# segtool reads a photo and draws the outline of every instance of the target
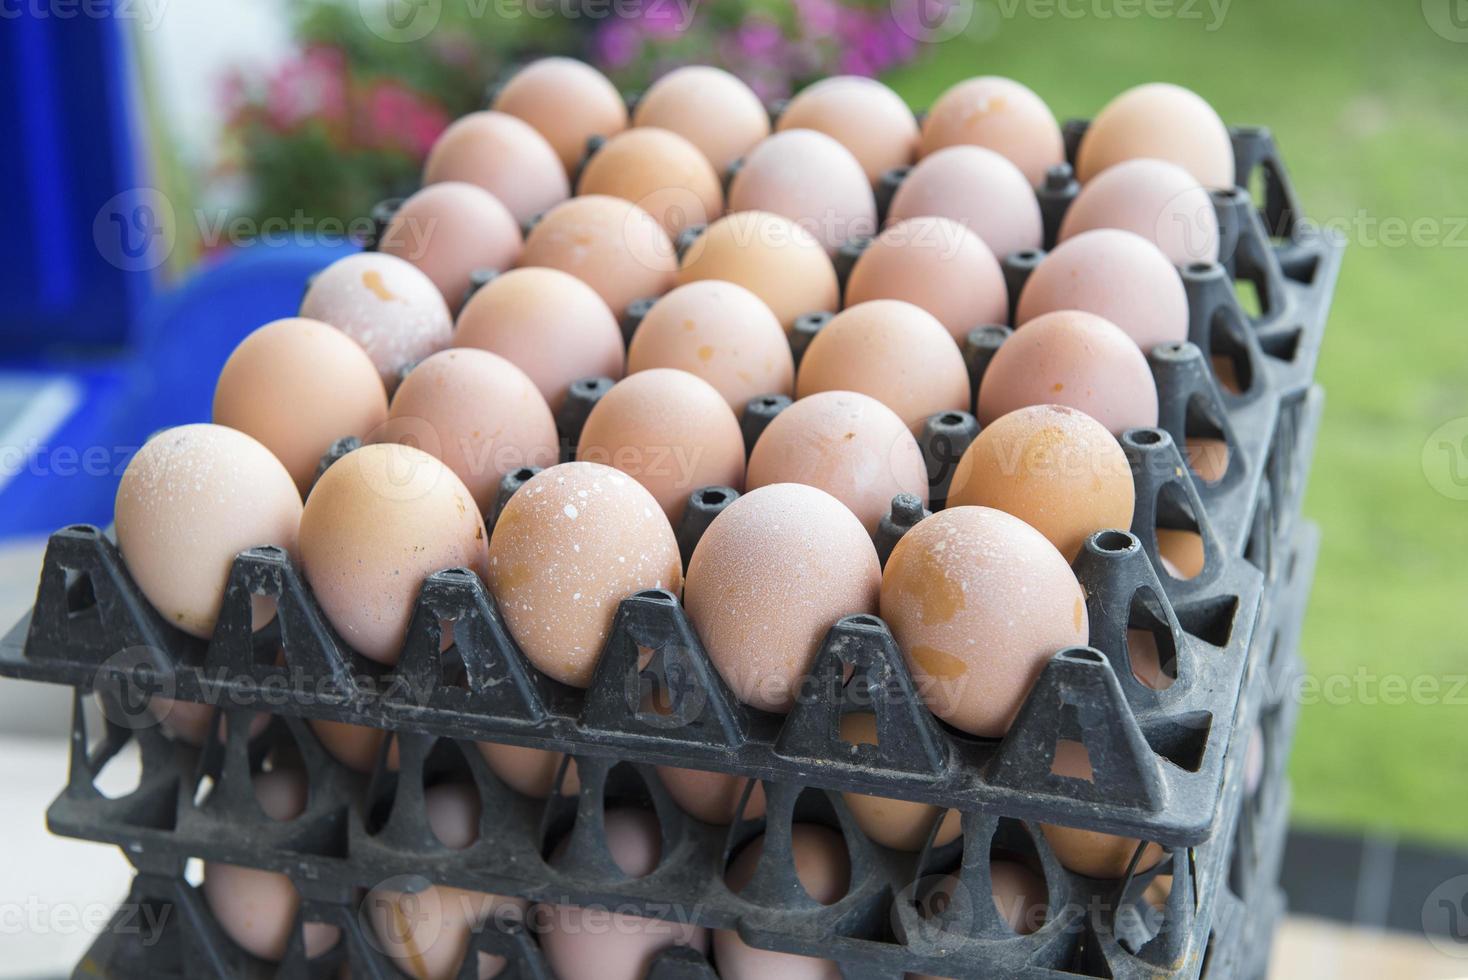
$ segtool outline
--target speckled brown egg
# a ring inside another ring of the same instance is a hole
[[[213,422],[244,432],[260,442],[284,464],[303,498],[314,480],[321,457],[335,440],[347,436],[365,437],[385,421],[388,407],[386,392],[375,366],[362,348],[342,332],[326,324],[302,318],[288,318],[265,325],[248,335],[228,358],[216,384],[213,405]]]
[[[788,104],[778,119],[777,130],[806,129],[824,133],[841,143],[860,163],[870,182],[875,183],[887,170],[912,163],[918,140],[918,124],[909,106],[892,90],[877,80],[860,76],[835,76],[818,81],[799,92]]]
[[[1046,536],[1068,561],[1073,561],[1089,535],[1101,529],[1130,529],[1135,500],[1132,472],[1118,441],[1102,424],[1080,411],[1060,405],[1036,405],[1012,411],[985,427],[965,452],[953,474],[948,506],[974,505],[995,508],[1018,517]]]
[[[534,748],[500,743],[478,742],[477,746],[486,763],[496,776],[514,791],[534,799],[546,799],[553,791],[572,796],[579,792],[579,778],[575,759],[569,760],[562,776],[564,753]]]
[[[874,533],[896,494],[911,493],[927,504],[929,487],[926,466],[914,435],[898,415],[876,399],[853,391],[823,391],[801,399],[776,416],[762,433],[750,457],[746,482],[750,489],[777,483],[797,483],[816,487],[836,497],[856,515],[870,535]]]
[[[610,139],[587,163],[578,183],[578,193],[608,195],[635,203],[658,221],[670,237],[675,237],[688,225],[705,224],[718,218],[723,212],[723,192],[720,179],[709,162],[691,142],[670,131],[648,126],[626,131]]]
[[[1148,83],[1125,91],[1105,106],[1088,127],[1077,153],[1077,176],[1084,183],[1118,163],[1135,158],[1153,158],[1174,162],[1188,171],[1207,188],[1227,188],[1235,185],[1235,161],[1229,131],[1212,107],[1197,94],[1180,86],[1164,83]]]
[[[506,270],[517,262],[523,245],[518,223],[512,213],[496,197],[480,187],[459,180],[431,184],[409,197],[394,215],[377,244],[379,251],[407,260],[426,274],[436,285],[452,313],[462,306],[474,270]]]
[[[302,897],[285,874],[207,861],[201,891],[220,928],[246,952],[274,963],[285,955]],[[296,770],[279,769],[254,775],[253,782],[256,800],[267,816],[276,821],[290,820],[300,815],[307,803],[307,786],[304,774]],[[305,922],[302,927],[305,956],[315,957],[334,947],[341,937],[339,928],[317,922]]]
[[[876,299],[902,300],[922,308],[937,318],[954,338],[960,340],[976,326],[1007,323],[1009,298],[1002,270],[990,247],[967,227],[948,218],[921,216],[903,220],[887,228],[861,255],[851,272],[844,297],[848,307]]]
[[[849,792],[842,795],[859,827],[872,841],[884,847],[911,852],[921,851],[932,833],[933,847],[941,847],[957,839],[962,831],[962,818],[959,811],[921,803]],[[856,745],[879,743],[875,716],[867,712],[847,712],[841,717],[840,732],[843,741]],[[934,835],[932,829],[941,819],[941,824]]]
[[[301,304],[300,316],[331,324],[360,345],[370,357],[389,393],[396,387],[402,369],[449,345],[453,331],[452,317],[441,293],[428,276],[404,259],[380,253],[361,253],[341,258],[320,272],[312,281]]]
[[[759,98],[743,81],[726,71],[710,66],[694,65],[676,68],[653,83],[638,101],[633,117],[634,125],[663,128],[678,133],[699,148],[719,174],[723,175],[732,163],[770,133],[769,116]]]
[[[672,288],[678,263],[672,242],[657,220],[631,202],[604,195],[590,195],[570,200],[550,210],[528,235],[521,265],[554,268],[570,273],[592,287],[618,317],[633,300],[658,296]]]
[[[1041,183],[1048,168],[1065,161],[1064,141],[1056,119],[1042,99],[1023,84],[1006,78],[988,76],[968,79],[947,89],[931,107],[924,122],[921,140],[921,155],[926,157],[948,147],[958,145],[976,145],[998,152],[1015,164],[1032,187]]]
[[[764,815],[766,803],[762,783],[755,779],[746,804],[741,809],[746,787],[752,780],[729,774],[659,765],[657,772],[662,785],[684,811],[699,820],[713,825],[728,825],[741,815],[744,820],[756,820]]]
[[[830,628],[844,616],[875,611],[881,571],[875,549],[861,522],[836,498],[813,487],[787,483],[761,487],[737,499],[715,518],[696,547],[688,568],[685,608],[712,662],[739,699],[762,710],[786,713],[795,705],[802,684]]]
[[[707,486],[727,486],[739,490],[744,486],[745,452],[739,421],[721,394],[708,383],[686,372],[667,368],[655,368],[629,375],[610,389],[592,409],[581,432],[576,459],[612,466],[636,479],[650,491],[671,522],[679,521],[691,492]]]
[[[736,415],[742,415],[749,399],[766,394],[792,394],[794,385],[794,361],[782,324],[758,296],[738,284],[716,280],[702,280],[679,286],[656,302],[639,324],[628,350],[629,374],[654,368],[675,368],[704,379],[722,395]]]
[[[464,483],[481,513],[488,513],[495,501],[501,480],[505,473],[524,467],[549,467],[559,461],[559,438],[551,410],[530,378],[507,359],[475,347],[441,351],[414,367],[392,399],[389,421],[373,441],[401,443],[423,449],[443,461]]]
[[[1037,197],[1020,170],[1000,154],[980,147],[957,145],[922,158],[897,188],[886,218],[890,224],[926,214],[949,218],[971,228],[1000,260],[1016,251],[1038,249],[1043,241],[1043,223]]]
[[[426,185],[447,181],[462,181],[479,186],[492,194],[505,205],[521,225],[570,196],[570,183],[555,151],[531,126],[514,116],[501,112],[482,111],[468,114],[451,124],[433,145],[425,164],[422,182]]]
[[[365,656],[386,664],[396,664],[424,578],[437,571],[462,567],[482,576],[487,569],[487,541],[483,522],[472,495],[460,479],[438,459],[418,449],[394,443],[362,446],[330,466],[310,494],[301,523],[300,548],[306,577],[322,609],[344,641]]]
[[[1062,242],[1094,229],[1113,228],[1132,232],[1155,244],[1174,266],[1217,261],[1219,253],[1219,229],[1217,215],[1208,193],[1189,172],[1171,162],[1134,158],[1109,168],[1090,180],[1068,208],[1058,233]]]
[[[1022,325],[1044,314],[1064,310],[1083,310],[1104,318],[1120,327],[1145,352],[1159,344],[1184,342],[1188,335],[1189,310],[1185,289],[1175,267],[1155,245],[1134,233],[1115,229],[1097,229],[1069,238],[1046,256],[1027,279],[1017,304],[1016,321]]]
[[[683,256],[677,277],[678,284],[711,279],[730,281],[751,290],[768,306],[787,330],[802,314],[835,310],[839,304],[839,287],[836,272],[826,252],[812,234],[786,218],[765,212],[746,211],[725,216],[703,232]]]
[[[1117,879],[1123,876],[1139,844],[1138,840],[1099,832],[1051,824],[1040,824],[1048,844],[1061,864],[1072,871],[1090,878]],[[1086,747],[1080,742],[1066,739],[1057,742],[1052,771],[1057,775],[1088,781],[1095,779]],[[1135,871],[1139,873],[1151,870],[1166,854],[1157,844],[1148,843],[1140,856]]]
[[[1066,405],[1093,417],[1117,437],[1128,428],[1156,426],[1158,417],[1157,389],[1146,360],[1134,342],[1118,326],[1094,314],[1069,310],[1045,314],[1025,323],[1000,347],[982,378],[977,405],[978,420],[985,426],[1010,412],[1032,405],[1055,404]]]
[[[627,113],[624,101],[612,83],[595,68],[579,60],[563,57],[549,57],[536,60],[518,71],[497,93],[492,108],[524,120],[545,138],[555,150],[567,173],[572,172],[584,154],[590,136],[612,137],[627,126]]]
[[[115,497],[116,539],[130,576],[165,621],[191,635],[206,638],[212,635],[235,556],[250,547],[274,545],[295,555],[302,516],[301,497],[288,471],[265,446],[246,434],[220,425],[194,424],[167,429],[151,437],[128,462]],[[273,620],[273,605],[258,597],[253,601],[256,630]]]
[[[796,877],[805,893],[820,904],[829,905],[841,899],[850,887],[850,858],[845,842],[839,833],[818,824],[798,823],[791,826],[791,853]],[[733,930],[719,930],[713,936],[714,953],[721,978],[731,980],[840,980],[842,972],[834,962],[826,959],[757,948],[747,945]],[[724,879],[731,890],[738,894],[752,880],[763,853],[764,836],[760,835],[741,850],[728,869]]]
[[[876,199],[862,166],[846,148],[825,133],[804,129],[786,129],[769,137],[749,151],[729,187],[728,206],[731,211],[763,211],[785,216],[809,232],[833,255],[848,240],[877,233]]]
[[[511,634],[532,664],[554,679],[576,687],[588,687],[621,600],[643,589],[665,589],[678,594],[682,582],[681,561],[673,531],[655,498],[635,480],[619,471],[597,463],[580,462],[557,465],[536,475],[511,497],[494,526],[487,580]]]
[[[1089,631],[1084,595],[1065,558],[1036,530],[1015,516],[986,507],[950,507],[922,521],[899,540],[884,569],[880,612],[903,651],[918,688],[933,714],[964,731],[990,738],[1005,734],[1044,666],[1060,650],[1088,643]]]
[[[874,300],[850,307],[835,317],[813,338],[802,360],[797,377],[797,394],[801,399],[821,391],[844,390],[870,395],[895,412],[911,430],[918,431],[928,417],[943,411],[967,411],[970,404],[970,384],[962,356],[945,327],[929,313],[912,304],[896,300]]]
[[[595,290],[571,274],[550,268],[519,268],[497,277],[474,294],[459,316],[454,339],[456,346],[484,349],[505,358],[529,375],[553,411],[559,410],[573,381],[589,377],[622,378],[624,366],[624,351],[617,319]]]

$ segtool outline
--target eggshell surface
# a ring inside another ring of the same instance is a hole
[[[405,259],[424,272],[439,290],[451,312],[459,312],[475,270],[507,270],[518,260],[523,244],[518,222],[506,206],[482,187],[459,181],[448,181],[428,185],[405,200],[383,232],[377,244],[378,251]]]
[[[1028,321],[1001,345],[983,376],[977,402],[979,420],[984,426],[1021,407],[1048,404],[1066,405],[1093,417],[1117,437],[1128,428],[1156,426],[1158,415],[1157,389],[1146,360],[1134,342],[1115,325],[1098,316],[1080,311],[1059,311]]]
[[[875,611],[881,573],[876,552],[861,522],[835,498],[816,488],[787,483],[761,487],[738,498],[715,518],[700,540],[689,564],[684,606],[715,668],[741,700],[765,711],[789,712],[828,631],[842,616]]]
[[[933,847],[941,847],[958,838],[962,831],[961,813],[921,803],[848,792],[843,795],[847,805],[861,830],[874,842],[882,846],[908,852],[919,852],[928,841],[933,825],[941,820],[941,824],[933,839]],[[842,740],[854,744],[878,744],[878,737],[875,716],[865,712],[847,712],[842,716],[840,730]]]
[[[191,635],[206,638],[213,633],[234,559],[239,552],[258,546],[274,545],[295,556],[302,511],[299,493],[288,471],[264,446],[246,434],[220,425],[194,424],[164,430],[147,441],[130,460],[120,482],[115,501],[116,539],[130,576],[165,621]],[[256,630],[273,620],[274,607],[257,597],[253,602]]]
[[[484,111],[467,114],[449,126],[431,149],[424,167],[423,184],[430,185],[448,180],[478,185],[501,201],[521,225],[569,197],[571,192],[566,170],[552,147],[534,128],[515,116],[503,112]]]
[[[1155,244],[1173,265],[1182,266],[1196,262],[1214,263],[1219,258],[1219,230],[1217,214],[1208,192],[1181,166],[1161,160],[1137,159],[1120,162],[1097,175],[1083,189],[1067,210],[1057,237],[1062,242],[1093,229],[1112,228],[1131,232]]]
[[[1055,856],[1067,869],[1091,878],[1117,879],[1123,876],[1139,844],[1138,840],[1088,830],[1041,823],[1042,831]],[[1052,770],[1058,775],[1090,781],[1093,777],[1093,770],[1083,743],[1067,739],[1057,742]],[[1138,873],[1145,872],[1158,864],[1166,854],[1158,845],[1148,842],[1135,867]]]
[[[1000,260],[1014,252],[1039,248],[1043,241],[1043,222],[1036,194],[1022,173],[1000,154],[977,146],[955,146],[922,158],[895,191],[886,219],[890,224],[921,216],[938,216],[957,221],[973,230]]]
[[[251,435],[274,454],[287,469],[303,499],[312,485],[322,456],[336,440],[347,436],[366,437],[386,420],[388,401],[378,370],[362,348],[342,332],[324,323],[301,318],[289,318],[268,323],[247,336],[229,357],[216,384],[213,405],[213,422]]]
[[[511,497],[496,523],[490,545],[488,583],[511,634],[533,665],[554,679],[580,688],[589,685],[621,600],[643,589],[666,589],[677,595],[682,583],[681,560],[673,531],[655,498],[632,477],[599,463],[575,462],[551,467],[536,475]]]
[[[660,765],[656,770],[663,786],[685,812],[706,823],[717,825],[728,825],[741,815],[748,820],[757,819],[765,814],[765,798],[762,784],[755,780],[747,803],[741,812],[740,805],[749,779],[728,774]]]
[[[770,308],[787,331],[798,317],[807,313],[836,310],[840,301],[838,278],[827,253],[812,234],[783,216],[760,211],[744,211],[727,215],[709,226],[694,242],[682,258],[677,276],[678,285],[710,279],[732,282],[750,290]]]
[[[1086,645],[1089,633],[1084,594],[1064,558],[1040,533],[1014,516],[985,507],[953,507],[932,515],[907,532],[894,548],[883,573],[880,611],[902,649],[917,685],[933,714],[966,732],[989,737],[1003,736],[1046,663],[1063,648]]]
[[[614,85],[595,68],[579,60],[563,57],[548,57],[534,61],[517,72],[499,91],[492,108],[522,119],[540,133],[554,149],[567,173],[572,171],[585,153],[589,138],[593,136],[611,137],[625,129],[628,120],[625,103]]]
[[[1212,107],[1195,92],[1169,83],[1149,83],[1127,90],[1108,103],[1089,124],[1077,153],[1077,177],[1084,183],[1118,163],[1135,158],[1153,158],[1174,162],[1191,173],[1203,186],[1210,188],[1231,188],[1235,181],[1235,161],[1229,131]]]
[[[1041,184],[1047,168],[1065,162],[1064,141],[1056,119],[1042,99],[1023,84],[1006,78],[986,76],[969,79],[949,88],[934,102],[923,124],[921,143],[922,156],[926,157],[953,145],[976,145],[998,152],[1014,163],[1031,187]]]
[[[467,487],[443,463],[420,450],[394,443],[364,446],[337,461],[323,475],[309,497],[301,523],[301,556],[306,578],[328,619],[347,643],[365,656],[389,665],[397,662],[424,578],[437,571],[461,567],[483,576],[487,568],[487,542],[483,520]]]
[[[874,184],[888,170],[909,164],[915,155],[918,138],[918,125],[910,108],[895,92],[877,80],[861,76],[848,75],[825,78],[801,90],[788,104],[779,116],[778,130],[804,129],[822,132],[842,144],[862,166],[869,182]]]
[[[876,203],[870,183],[859,161],[835,139],[814,130],[786,129],[767,138],[750,151],[730,184],[728,206],[731,211],[762,211],[782,215],[809,231],[832,255],[848,240],[877,233]]]
[[[649,127],[642,127],[626,131],[612,138],[587,161],[578,184],[578,193],[608,195],[632,202],[656,219],[670,237],[676,237],[686,226],[707,223],[722,215],[724,200],[722,185],[711,164],[693,144],[671,131]]]
[[[452,317],[441,293],[430,278],[404,259],[381,253],[360,253],[339,259],[314,278],[301,304],[300,317],[326,322],[346,334],[367,352],[389,393],[396,388],[402,369],[449,345],[452,334]]]
[[[621,334],[616,317],[594,289],[569,273],[549,268],[518,268],[493,279],[469,300],[459,318],[454,339],[456,346],[480,348],[502,356],[530,376],[553,411],[559,410],[573,381],[590,377],[622,378],[625,360]]]
[[[659,296],[673,287],[678,260],[671,240],[656,219],[629,201],[604,195],[589,195],[570,200],[549,211],[529,233],[522,256],[522,265],[559,269],[573,275],[592,287],[618,317],[633,300]]]
[[[742,80],[726,71],[711,66],[691,65],[676,68],[653,83],[638,101],[633,116],[635,126],[660,127],[679,134],[698,147],[722,177],[731,164],[770,133],[769,116],[759,98]]]

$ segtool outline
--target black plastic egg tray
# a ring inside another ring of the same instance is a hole
[[[91,739],[83,692],[76,693],[71,780],[47,816],[57,833],[118,844],[140,871],[128,903],[76,975],[114,978],[193,976],[332,977],[347,958],[354,977],[396,977],[359,917],[367,891],[382,885],[398,892],[433,883],[735,930],[752,946],[834,959],[846,980],[890,980],[909,972],[979,978],[1234,976],[1268,936],[1255,912],[1273,908],[1288,796],[1283,773],[1297,705],[1293,698],[1269,706],[1257,655],[1238,717],[1246,731],[1259,724],[1265,745],[1263,774],[1252,796],[1245,790],[1246,740],[1235,740],[1223,775],[1225,802],[1204,844],[1174,848],[1154,870],[1105,883],[1063,871],[1033,823],[967,813],[959,840],[909,855],[876,846],[860,832],[840,795],[785,783],[765,783],[766,816],[715,828],[683,815],[646,765],[578,758],[579,792],[542,801],[521,797],[500,784],[472,745],[420,736],[398,738],[399,769],[386,770],[387,744],[370,778],[336,765],[300,720],[281,718],[252,739],[250,711],[230,711],[226,733],[198,750],[170,740],[155,727],[132,730],[103,718],[101,738]],[[344,938],[327,954],[306,960],[298,927],[280,966],[250,958],[226,939],[184,872],[190,857],[261,868],[289,875],[304,899],[297,920],[338,924]],[[1043,868],[1048,896],[1045,925],[1028,937],[1009,932],[990,902],[955,903],[931,920],[918,911],[926,890],[944,874],[957,873],[970,894],[989,894],[988,861],[997,850]],[[788,830],[797,821],[837,828],[846,841],[852,869],[849,893],[831,906],[818,905],[795,884]],[[661,825],[662,857],[652,875],[631,880],[617,869],[603,843],[603,814],[616,805],[651,808]],[[471,781],[484,801],[478,841],[465,850],[447,850],[427,830],[423,787],[447,780]],[[1301,534],[1291,577],[1267,598],[1256,643],[1293,651],[1309,591],[1315,536]],[[250,780],[271,751],[297,757],[312,787],[306,812],[291,822],[270,821],[254,804]],[[509,956],[512,978],[549,978],[534,941],[515,924],[496,920],[469,947]],[[98,775],[135,739],[143,771],[137,790],[110,800],[95,788]],[[741,846],[764,832],[766,853],[749,885],[737,896],[722,883],[722,871]],[[714,980],[714,971],[700,955],[685,950],[663,955],[648,980]],[[1154,909],[1140,896],[1158,874],[1172,874],[1173,886],[1163,909]],[[473,976],[477,957],[467,955],[459,976]],[[164,905],[172,909],[162,928],[149,931]]]

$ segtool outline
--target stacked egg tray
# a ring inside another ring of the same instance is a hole
[[[50,539],[34,609],[0,644],[0,674],[74,686],[78,705],[70,785],[49,815],[58,833],[119,843],[140,871],[134,898],[177,906],[185,935],[181,963],[206,963],[221,977],[264,969],[224,941],[181,871],[190,857],[283,871],[302,889],[304,915],[348,919],[355,892],[402,873],[480,890],[582,904],[610,903],[665,917],[669,908],[697,909],[700,923],[739,930],[750,944],[837,959],[849,978],[921,972],[966,976],[1198,976],[1214,925],[1237,934],[1252,928],[1224,890],[1241,793],[1242,721],[1263,676],[1288,677],[1289,656],[1263,661],[1256,621],[1290,590],[1309,586],[1290,577],[1295,524],[1322,397],[1310,381],[1339,266],[1339,245],[1303,233],[1292,191],[1267,131],[1234,131],[1241,187],[1213,195],[1224,233],[1223,264],[1181,268],[1191,308],[1190,342],[1153,350],[1161,424],[1122,435],[1138,492],[1133,528],[1094,534],[1075,563],[1087,600],[1092,647],[1059,652],[1047,666],[1003,740],[958,734],[927,711],[886,624],[872,615],[851,615],[834,625],[812,670],[807,695],[788,717],[741,705],[718,677],[674,595],[650,590],[625,599],[589,690],[568,689],[537,672],[515,646],[482,582],[466,570],[447,569],[426,579],[401,660],[392,669],[359,657],[333,631],[293,562],[280,549],[254,548],[235,559],[214,637],[198,641],[172,628],[144,600],[109,538],[93,527],[66,527]],[[1045,928],[1015,937],[984,902],[956,934],[921,919],[902,896],[937,868],[963,866],[964,883],[987,895],[987,854],[995,842],[1043,867],[1051,898]],[[199,753],[151,729],[133,731],[109,721],[94,746],[79,706],[93,689],[107,697],[153,695],[227,706],[229,737]],[[962,809],[965,831],[959,843],[904,856],[867,842],[843,804],[842,791],[897,798]],[[719,830],[686,818],[657,783],[656,764],[712,770],[764,780],[770,816]],[[1033,827],[1039,821],[1153,841],[1169,851],[1159,868],[1119,883],[1089,880],[1063,870]],[[563,751],[577,758],[581,795],[537,805],[506,790],[468,747],[481,740]],[[811,907],[788,868],[790,822],[798,817],[840,828],[852,852],[852,891],[833,907]],[[473,777],[486,802],[481,838],[469,851],[446,853],[425,827],[421,778],[448,771]],[[664,863],[648,878],[623,881],[600,842],[601,813],[609,798],[654,807],[662,824]],[[312,717],[394,731],[403,768],[361,781],[329,759],[302,720]],[[265,820],[252,801],[248,773],[282,739],[304,758],[313,791],[307,812],[284,825]],[[932,418],[923,439],[936,497],[979,426],[966,412]],[[1142,685],[1129,665],[1126,636],[1133,629],[1150,631],[1175,665],[1176,681],[1162,691]],[[139,742],[145,777],[136,792],[109,802],[92,785],[95,776],[131,738]],[[1194,530],[1203,540],[1204,571],[1185,581],[1161,569],[1157,528]],[[745,892],[732,896],[720,881],[727,855],[767,826],[767,858]],[[1196,435],[1227,441],[1231,463],[1218,483],[1196,480],[1179,448]],[[481,936],[530,977],[545,973],[522,931],[509,926]],[[1096,776],[1090,783],[1051,773],[1056,743],[1083,741]],[[976,384],[1010,326],[976,328],[964,349]],[[1050,230],[1058,226],[1075,185],[1063,166],[1038,190]],[[880,743],[852,746],[838,734],[846,710],[875,713]],[[393,975],[371,957],[359,927],[342,927],[355,976]],[[1161,916],[1142,910],[1140,893],[1158,873],[1176,881]],[[736,495],[725,487],[694,492],[689,512],[707,521]],[[709,975],[690,953],[667,954],[661,976]],[[1005,271],[1016,294],[1040,252],[1008,256]],[[248,717],[258,709],[276,716],[267,739],[247,740]],[[571,827],[567,861],[547,866],[545,843]],[[274,600],[276,621],[253,633],[253,598]],[[324,975],[295,948],[280,975]],[[606,386],[590,378],[572,397],[586,408]],[[1245,312],[1236,292],[1246,280],[1259,297],[1259,313]],[[1240,390],[1221,387],[1213,365],[1228,359]],[[574,445],[575,408],[561,418],[563,442]],[[100,941],[125,960],[130,954],[116,934]],[[662,691],[667,714],[644,707],[654,689]],[[199,805],[193,800],[204,775],[216,785]],[[440,652],[441,629],[451,621],[455,643]],[[888,530],[910,524],[896,502]],[[679,532],[686,557],[700,527]],[[1243,186],[1262,189],[1257,210]]]
[[[839,793],[766,781],[767,815],[719,829],[688,818],[666,794],[651,767],[580,757],[578,793],[534,802],[498,782],[472,745],[418,736],[398,736],[399,769],[362,776],[338,767],[299,720],[277,717],[263,736],[250,740],[251,711],[231,709],[224,736],[197,750],[169,740],[153,727],[133,731],[104,719],[101,736],[93,739],[81,691],[76,696],[70,785],[48,813],[51,827],[62,834],[118,844],[139,870],[129,899],[75,975],[116,978],[197,976],[333,977],[346,960],[354,977],[396,977],[362,921],[363,890],[433,883],[735,930],[751,945],[833,959],[847,978],[894,978],[915,970],[950,977],[1222,977],[1259,975],[1272,926],[1282,907],[1277,884],[1289,795],[1284,770],[1297,700],[1279,697],[1263,682],[1270,653],[1293,663],[1318,539],[1307,525],[1287,552],[1292,571],[1264,601],[1238,724],[1255,735],[1231,745],[1223,775],[1224,800],[1206,843],[1173,849],[1157,868],[1116,881],[1091,880],[1062,870],[1035,826],[1025,821],[967,814],[960,839],[910,855],[884,849],[862,836]],[[290,946],[279,966],[252,959],[228,941],[184,871],[190,857],[256,867],[289,875],[303,897]],[[1027,937],[1010,932],[990,903],[954,904],[938,919],[919,912],[924,890],[946,873],[958,873],[967,893],[988,895],[988,862],[992,847],[1026,856],[1044,871],[1048,896],[1045,925]],[[799,891],[789,853],[791,824],[813,822],[840,830],[851,858],[851,889],[835,905],[821,906]],[[422,785],[446,777],[471,778],[485,803],[477,842],[464,851],[449,851],[425,829]],[[600,838],[607,807],[651,806],[661,825],[663,860],[649,876],[631,880],[617,869]],[[273,822],[255,807],[251,780],[268,751],[292,751],[303,761],[312,788],[308,810],[292,822]],[[477,976],[477,951],[506,956],[510,978],[550,978],[535,942],[518,922],[493,920],[471,940],[459,977]],[[135,794],[110,801],[94,785],[99,774],[131,739],[138,740],[143,774]],[[715,980],[714,968],[694,950],[676,949],[661,953],[648,980]],[[731,854],[762,832],[767,856],[751,885],[736,896],[721,880]],[[329,952],[306,960],[301,924],[335,924],[344,937]],[[1173,878],[1164,906],[1154,908],[1142,895],[1160,874]],[[569,844],[548,861],[558,839]]]

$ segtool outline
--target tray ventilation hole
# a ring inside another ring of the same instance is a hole
[[[1206,484],[1215,485],[1225,477],[1231,462],[1231,450],[1222,427],[1211,415],[1202,394],[1197,394],[1189,400],[1185,416],[1185,452],[1189,467],[1195,475]]]
[[[205,774],[200,780],[195,790],[193,797],[193,803],[195,807],[202,807],[212,792],[215,785],[215,780],[211,775]]]
[[[142,777],[142,758],[138,739],[131,736],[104,764],[93,780],[94,787],[107,799],[116,800],[128,797],[140,788]]]
[[[90,573],[68,568],[65,571],[65,593],[68,619],[75,619],[91,611],[96,605],[96,598]]]
[[[1160,487],[1157,504],[1158,524],[1155,530],[1159,562],[1164,572],[1176,580],[1185,581],[1194,579],[1205,570],[1205,546],[1196,520],[1191,513],[1191,508],[1181,488],[1172,481]]]
[[[1264,309],[1262,303],[1261,293],[1258,286],[1253,279],[1240,274],[1235,282],[1235,292],[1240,308],[1250,318],[1256,320],[1262,316]]]
[[[1246,393],[1253,388],[1255,380],[1247,348],[1242,341],[1239,332],[1242,327],[1237,321],[1237,316],[1231,308],[1223,307],[1214,313],[1209,331],[1210,356],[1214,375],[1221,389],[1235,395]]]
[[[1166,690],[1176,681],[1178,674],[1177,656],[1174,637],[1161,610],[1160,602],[1150,589],[1141,589],[1133,596],[1125,639],[1128,662],[1135,678],[1146,687],[1156,690]]]
[[[1094,782],[1094,773],[1085,744],[1078,739],[1057,739],[1055,752],[1051,767],[1051,775],[1083,781],[1089,783]]]

